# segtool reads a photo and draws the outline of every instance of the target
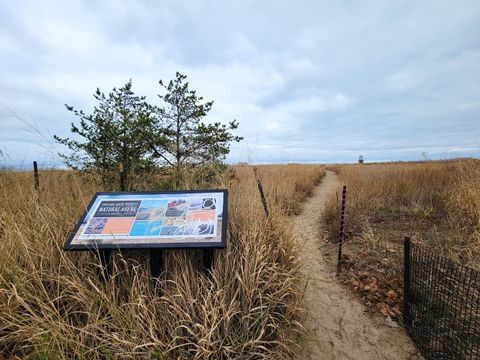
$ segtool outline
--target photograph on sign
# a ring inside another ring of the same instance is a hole
[[[226,190],[201,190],[195,191],[146,193],[142,192],[122,193],[97,193],[91,202],[86,212],[65,244],[65,250],[76,250],[96,248],[139,248],[218,247],[225,247],[226,219]]]

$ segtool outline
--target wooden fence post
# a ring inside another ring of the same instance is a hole
[[[37,194],[37,202],[40,203],[40,186],[39,179],[38,166],[37,161],[33,161],[34,180],[34,188]]]
[[[34,186],[35,190],[39,193],[40,188],[39,187],[39,181],[38,166],[37,161],[33,161],[34,179]]]
[[[254,165],[253,170],[254,174],[257,184],[258,189],[260,194],[261,199],[264,209],[267,219],[269,216],[269,211],[267,201],[264,192],[263,187],[260,180],[258,176],[256,167]]]

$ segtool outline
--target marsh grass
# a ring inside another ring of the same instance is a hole
[[[298,165],[282,167],[260,167],[259,172],[266,184],[267,194],[272,205],[270,218],[266,219],[262,209],[251,167],[243,166],[227,171],[219,170],[186,174],[181,179],[183,188],[225,187],[229,189],[229,236],[226,250],[216,251],[214,267],[210,278],[205,276],[200,267],[201,255],[199,251],[164,251],[164,272],[157,283],[161,296],[157,295],[151,285],[147,254],[143,252],[115,253],[111,278],[102,277],[101,266],[96,257],[86,252],[68,253],[62,252],[63,243],[94,193],[102,190],[94,173],[86,176],[69,171],[44,170],[40,172],[41,193],[39,198],[33,187],[31,173],[13,172],[0,172],[0,352],[3,356],[36,359],[98,359],[121,358],[194,359],[281,359],[291,357],[297,348],[297,335],[303,331],[300,322],[302,311],[296,245],[287,217],[309,193],[321,175],[321,169]],[[140,189],[157,189],[172,185],[166,177],[152,174],[147,182],[143,177],[136,186]],[[285,185],[275,184],[285,181]]]

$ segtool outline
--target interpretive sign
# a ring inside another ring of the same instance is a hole
[[[227,214],[227,190],[191,190],[174,192],[101,192],[96,194],[65,244],[64,250],[125,249],[218,248],[224,248],[226,244]]]

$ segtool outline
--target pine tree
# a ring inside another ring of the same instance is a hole
[[[196,91],[189,89],[189,85],[186,81],[186,76],[177,72],[175,80],[170,81],[166,86],[160,79],[159,83],[167,92],[159,96],[167,106],[157,108],[156,128],[150,143],[154,156],[164,164],[175,167],[178,171],[183,167],[192,166],[224,160],[230,149],[230,143],[241,141],[241,137],[235,136],[230,132],[238,128],[238,123],[235,119],[227,125],[219,122],[208,124],[202,121],[212,107],[214,101],[202,102],[203,98],[196,95]]]
[[[96,170],[100,171],[105,186],[110,188],[118,175],[119,168],[123,166],[124,179],[126,188],[130,187],[129,175],[152,167],[153,161],[149,155],[149,144],[146,140],[153,124],[153,107],[146,102],[144,97],[136,96],[132,89],[132,80],[120,88],[114,88],[107,96],[97,88],[94,97],[98,103],[90,115],[81,110],[77,110],[70,106],[66,105],[67,109],[80,118],[79,125],[71,123],[71,132],[81,139],[62,138],[54,134],[54,139],[59,143],[68,147],[71,152],[60,155],[68,166],[75,169],[90,170]]]

